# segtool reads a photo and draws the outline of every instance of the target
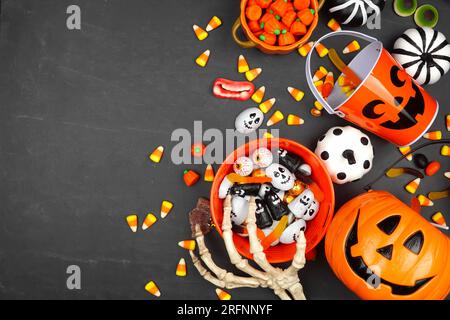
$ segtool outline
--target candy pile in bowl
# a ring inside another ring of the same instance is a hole
[[[301,157],[281,148],[275,150],[275,156],[267,147],[257,148],[251,155],[237,158],[233,165],[233,173],[226,175],[219,187],[219,198],[224,199],[228,194],[232,196],[231,202],[232,206],[231,219],[233,223],[233,231],[242,236],[246,236],[245,224],[247,217],[250,197],[255,197],[257,226],[261,231],[260,237],[264,246],[275,246],[279,243],[288,244],[296,242],[300,232],[306,230],[308,221],[313,220],[319,211],[320,203],[315,197],[312,187],[316,184],[311,180],[312,169]]]

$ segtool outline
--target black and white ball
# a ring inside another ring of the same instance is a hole
[[[342,24],[354,27],[361,26],[365,25],[370,17],[374,15],[379,16],[385,5],[386,0],[333,0],[329,2],[329,11],[336,20]]]
[[[417,81],[420,85],[434,84],[444,75],[450,70],[450,46],[446,38],[441,32],[428,28],[420,28],[408,29],[396,40],[392,53],[394,57],[405,69],[407,73]]]
[[[333,181],[338,184],[342,184],[360,179],[371,170],[374,156],[372,145],[368,136],[363,133],[359,130],[350,126],[344,127],[334,127],[328,130],[326,134],[319,139],[315,152],[318,157],[323,161]]]

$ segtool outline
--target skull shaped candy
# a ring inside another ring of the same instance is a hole
[[[313,200],[311,204],[305,213],[302,218],[303,219],[306,221],[310,221],[310,220],[314,219],[318,212],[320,207],[319,203],[317,201]]]
[[[314,196],[313,192],[309,189],[305,189],[302,193],[293,200],[288,206],[289,210],[294,214],[296,218],[303,218],[308,209],[313,202],[314,200]]]
[[[283,232],[280,238],[280,242],[284,244],[288,244],[296,242],[299,236],[301,231],[305,231],[306,229],[306,222],[302,219],[298,219],[287,227]]]
[[[235,127],[237,131],[243,134],[247,134],[252,132],[256,130],[261,126],[263,122],[264,116],[262,112],[259,108],[254,107],[247,109],[240,113],[236,118],[235,123]]]
[[[342,184],[360,179],[371,169],[374,155],[372,146],[368,136],[363,133],[359,130],[350,126],[344,127],[334,127],[328,130],[326,134],[319,139],[315,152],[321,159],[325,165],[333,181],[338,184]]]
[[[231,213],[231,219],[233,223],[237,225],[242,225],[240,224],[244,223],[247,218],[249,205],[248,201],[244,198],[238,196],[234,196],[231,201],[232,210]]]
[[[274,163],[266,168],[266,176],[270,177],[272,180],[271,182],[274,187],[280,190],[287,191],[291,189],[294,185],[295,180],[295,176],[285,167],[280,164]]]

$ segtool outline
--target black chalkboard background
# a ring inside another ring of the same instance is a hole
[[[199,196],[208,196],[210,185],[202,181],[192,188],[185,187],[181,178],[184,169],[191,168],[203,173],[204,166],[175,166],[170,162],[171,132],[177,128],[193,129],[193,120],[202,120],[204,128],[232,129],[235,116],[245,107],[254,105],[251,101],[241,102],[215,99],[211,93],[211,84],[216,77],[242,79],[236,71],[237,56],[244,53],[252,67],[263,67],[263,73],[254,83],[267,86],[266,95],[277,98],[277,106],[285,113],[300,114],[307,121],[302,127],[288,127],[285,123],[278,126],[283,137],[294,139],[313,149],[317,138],[331,126],[347,124],[336,116],[323,115],[319,120],[308,115],[314,98],[307,88],[304,73],[304,60],[295,53],[285,56],[268,56],[255,49],[245,50],[237,46],[230,37],[230,28],[239,13],[239,0],[221,0],[132,0],[11,0],[2,2],[0,47],[0,298],[115,299],[154,299],[143,288],[150,279],[156,281],[162,292],[162,299],[216,299],[214,287],[202,279],[193,267],[187,252],[177,246],[177,242],[190,237],[187,215]],[[352,299],[356,298],[334,275],[325,260],[321,246],[316,260],[308,263],[300,276],[309,299]],[[337,207],[361,192],[364,185],[399,155],[394,146],[371,135],[376,152],[374,168],[362,181],[336,187]],[[405,29],[415,26],[412,19],[395,16],[389,0],[383,13],[381,30],[361,30],[382,40],[387,48],[391,48],[394,41]],[[176,206],[170,215],[145,232],[131,233],[123,219],[128,213],[137,212],[142,220],[148,211],[158,212],[162,199],[172,200]],[[444,115],[450,113],[448,76],[427,89],[440,103],[441,111],[432,129],[442,129],[446,138]],[[449,184],[441,174],[450,167],[439,154],[439,146],[425,150],[429,158],[440,160],[444,167],[438,176],[424,180],[421,187],[424,192],[443,189]],[[205,26],[213,14],[222,17],[223,25],[202,42],[197,41],[192,31],[193,23]],[[402,189],[410,178],[405,176],[391,181],[383,180],[376,187],[388,190],[409,204],[410,196]],[[206,240],[219,265],[229,268],[223,243],[214,231]],[[234,299],[274,299],[273,293],[265,289],[237,289],[231,291]],[[66,7],[72,4],[80,5],[82,14],[80,32],[66,29]],[[448,1],[427,0],[440,10],[441,20],[436,28],[450,37],[449,21],[450,7]],[[74,264],[80,266],[82,274],[81,290],[70,291],[66,287],[66,267]],[[159,144],[166,146],[166,155],[160,164],[152,164],[146,156]],[[301,103],[295,103],[285,90],[289,85],[309,91]],[[193,61],[204,49],[212,49],[211,59],[206,69],[197,67]],[[188,278],[175,277],[175,266],[181,256],[188,261]],[[434,208],[422,210],[426,218],[439,209],[449,217],[449,200],[441,200]],[[324,14],[312,39],[327,32],[326,23],[329,18]]]

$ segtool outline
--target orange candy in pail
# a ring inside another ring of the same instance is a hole
[[[376,39],[361,33],[350,31],[340,31],[327,34],[314,43],[317,44],[330,37],[342,35],[356,37],[371,42],[358,53],[347,66],[359,78],[354,91],[349,97],[336,85],[326,100],[322,97],[313,84],[311,70],[311,56],[315,50],[311,50],[306,60],[306,77],[311,90],[317,99],[328,113],[337,115],[361,127],[398,146],[405,146],[413,144],[427,131],[432,124],[438,112],[438,102],[426,92],[422,87],[417,84],[383,47],[382,43]]]

